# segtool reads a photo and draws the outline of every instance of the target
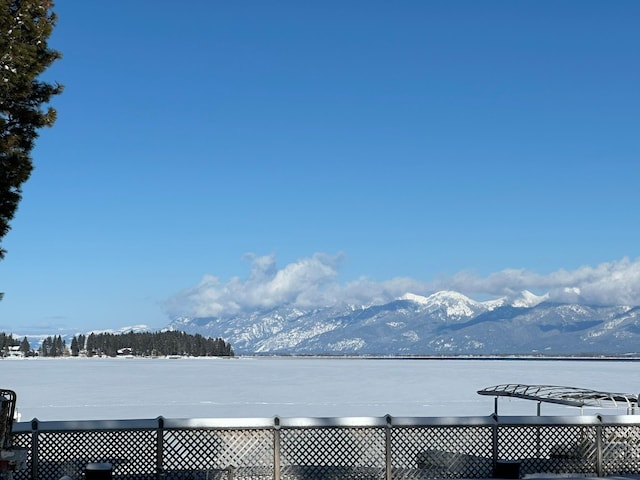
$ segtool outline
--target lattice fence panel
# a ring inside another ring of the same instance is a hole
[[[15,480],[57,480],[66,474],[74,480],[82,480],[87,463],[106,462],[112,463],[114,480],[317,480],[385,480],[387,453],[385,449],[388,434],[390,442],[389,460],[393,480],[411,480],[441,478],[490,478],[493,474],[493,432],[497,430],[497,460],[519,463],[521,475],[537,473],[597,475],[599,457],[603,475],[640,474],[640,424],[626,423],[580,424],[553,423],[540,425],[510,423],[496,426],[484,424],[411,425],[376,427],[352,427],[336,424],[309,428],[287,426],[278,430],[264,427],[166,429],[159,440],[157,428],[124,428],[120,430],[81,430],[23,432],[13,435],[13,445],[28,450],[28,467],[33,466],[32,437],[38,440],[37,476],[31,479],[31,468],[14,473]],[[275,479],[275,458],[280,458],[280,478]],[[163,460],[161,472],[155,471],[159,457]],[[160,440],[164,452],[156,452]],[[280,445],[279,455],[274,450],[275,445]]]
[[[30,480],[31,476],[31,463],[32,453],[30,449],[31,445],[31,433],[27,433],[17,434],[14,433],[12,436],[12,443],[14,447],[18,447],[26,449],[28,453],[27,468],[26,470],[18,471],[13,474],[13,480]]]
[[[602,459],[604,474],[608,475],[615,474],[621,474],[636,473],[640,471],[640,425],[617,425],[615,426],[603,426],[602,431],[602,445],[603,455]]]
[[[97,462],[107,462],[112,464],[114,478],[138,479],[142,480],[155,478],[156,468],[156,432],[152,430],[141,431],[133,430],[122,430],[118,431],[44,432],[38,433],[38,479],[47,480],[58,479],[65,475],[75,479],[82,478],[87,464]]]
[[[490,427],[476,426],[464,426],[448,427],[431,426],[419,427],[395,428],[391,430],[391,448],[392,478],[397,479],[426,478],[490,478],[492,473],[492,431]]]
[[[165,430],[163,440],[163,468],[166,479],[211,480],[221,478],[252,479],[273,478],[274,441],[272,431],[256,429],[223,430],[207,429],[196,429],[192,430]]]
[[[281,480],[344,479],[369,480],[383,480],[385,476],[386,457],[385,452],[385,430],[380,428],[355,427],[347,428],[335,427],[337,428],[285,429],[280,430],[280,450]]]
[[[541,426],[527,425],[525,426],[501,426],[498,430],[498,460],[504,460],[517,461],[521,463],[521,474],[544,472],[553,473],[584,473],[595,474],[597,469],[596,446],[596,428],[592,426]]]

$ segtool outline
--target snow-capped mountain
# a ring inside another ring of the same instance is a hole
[[[230,342],[237,354],[361,354],[384,355],[523,354],[542,354],[571,355],[580,354],[615,355],[640,353],[640,307],[622,306],[609,307],[551,303],[546,296],[538,296],[526,291],[510,297],[481,302],[475,301],[457,292],[441,291],[427,297],[409,293],[387,304],[361,307],[347,306],[308,309],[287,306],[235,316],[210,318],[179,318],[171,323],[170,328],[224,339]]]

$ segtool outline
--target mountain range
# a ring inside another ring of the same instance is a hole
[[[537,296],[527,291],[511,297],[479,302],[453,291],[441,291],[426,297],[409,293],[386,304],[367,306],[345,305],[304,309],[297,306],[283,306],[236,315],[201,318],[180,317],[171,322],[168,328],[215,337],[221,337],[231,343],[236,354],[312,355],[325,354],[358,355],[631,355],[640,353],[640,306],[602,306],[550,302],[547,296]]]

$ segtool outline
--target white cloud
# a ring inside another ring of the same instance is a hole
[[[508,269],[483,277],[465,272],[427,282],[406,278],[395,278],[381,282],[375,282],[364,277],[348,283],[338,283],[339,269],[343,256],[318,253],[278,268],[274,255],[262,256],[246,255],[245,259],[252,264],[246,280],[235,277],[225,282],[212,275],[205,275],[199,284],[175,295],[166,302],[167,311],[173,316],[184,315],[198,317],[226,315],[287,304],[303,307],[326,306],[345,303],[359,305],[382,304],[409,292],[424,295],[443,289],[455,290],[477,299],[496,298],[527,290],[540,294],[548,293],[550,300],[605,305],[640,305],[640,259],[633,261],[627,259],[601,264],[595,267],[584,266],[572,271],[560,270],[544,275],[525,270]]]
[[[443,281],[442,285],[468,294],[508,295],[525,289],[540,293],[549,293],[551,301],[575,301],[585,304],[608,305],[640,305],[640,259],[632,260],[625,258],[619,261],[603,263],[595,267],[584,266],[572,271],[560,270],[544,275],[525,270],[506,270],[483,277],[475,276],[467,272],[463,272]]]
[[[174,315],[188,315],[202,317],[236,313],[258,308],[267,308],[285,304],[308,306],[321,304],[326,294],[324,290],[330,290],[337,276],[341,255],[332,256],[319,253],[308,258],[304,258],[278,269],[274,255],[264,256],[245,255],[245,259],[251,262],[250,274],[246,280],[235,277],[223,284],[216,276],[205,275],[199,284],[176,295],[167,302],[167,309]]]

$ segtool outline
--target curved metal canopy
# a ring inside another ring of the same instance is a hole
[[[617,408],[623,406],[630,408],[638,404],[638,395],[621,393],[604,392],[581,388],[561,386],[545,385],[504,384],[485,388],[477,392],[477,394],[497,397],[504,396],[533,400],[543,402],[560,404],[579,407],[587,406]]]

